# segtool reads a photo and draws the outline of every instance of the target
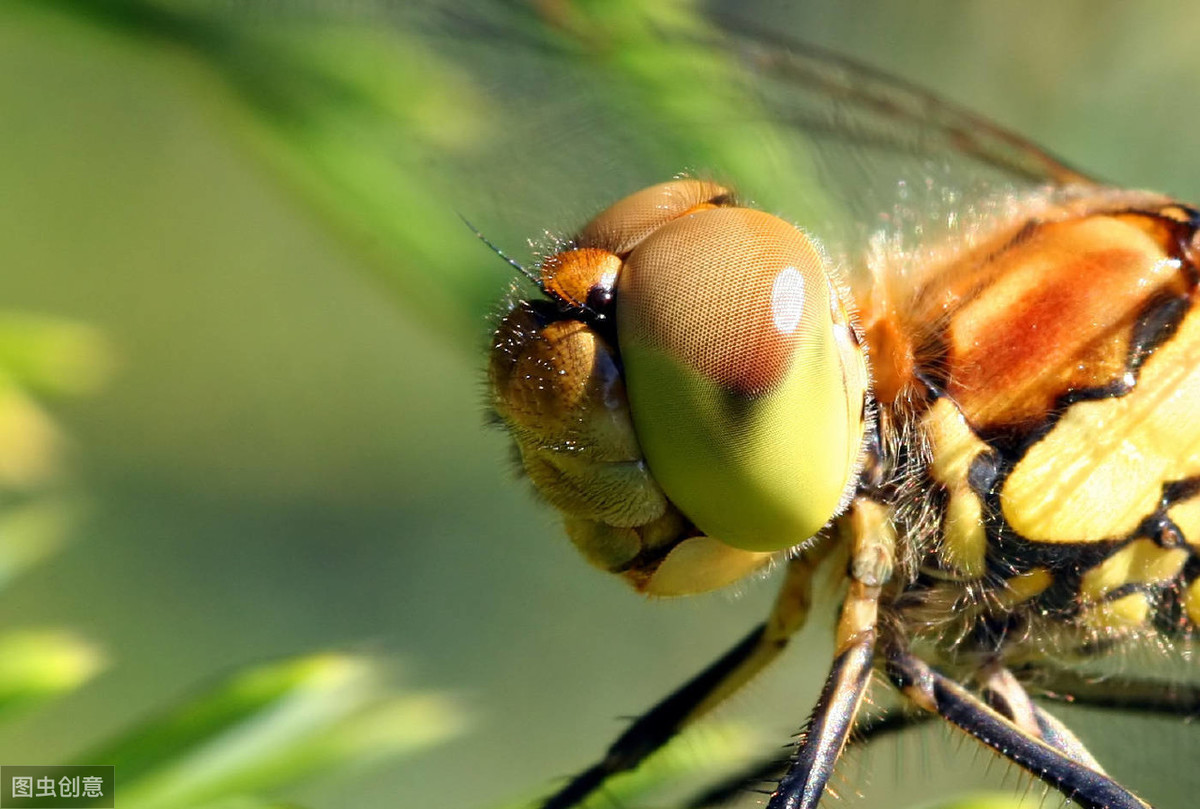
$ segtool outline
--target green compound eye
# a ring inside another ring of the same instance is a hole
[[[729,545],[757,552],[791,547],[811,537],[844,506],[856,472],[863,436],[866,363],[820,252],[805,235],[779,218],[747,208],[716,208],[685,215],[656,229],[629,254],[618,281],[616,304],[618,337],[635,429],[652,474],[669,497],[703,532]]]

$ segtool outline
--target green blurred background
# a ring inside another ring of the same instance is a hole
[[[437,745],[348,757],[349,766],[280,781],[266,791],[310,807],[486,807],[536,793],[591,760],[634,714],[726,647],[766,611],[770,584],[681,602],[649,603],[585,566],[512,471],[504,437],[485,426],[482,375],[490,312],[509,287],[511,272],[473,238],[460,213],[524,261],[526,237],[569,230],[613,197],[681,170],[707,168],[644,120],[580,117],[569,88],[588,78],[590,53],[522,6],[304,2],[9,2],[0,11],[0,292],[3,309],[87,325],[71,380],[108,368],[85,395],[37,395],[61,433],[52,450],[58,469],[37,487],[54,495],[45,557],[2,583],[0,630],[67,629],[86,644],[79,687],[0,726],[0,763],[72,761],[242,666],[329,649],[380,659],[396,692],[439,695]],[[1200,199],[1197,9],[1174,4],[881,2],[838,4],[750,3],[739,14],[868,61],[984,112],[1111,181]],[[836,782],[858,807],[908,806],[975,786],[1025,788],[1009,769],[931,729],[850,757]],[[1198,730],[1183,724],[1062,711],[1115,774],[1164,807],[1188,805],[1200,786]],[[826,632],[813,626],[790,659],[681,745],[696,754],[729,746],[750,756],[782,743],[806,716],[828,653]],[[543,14],[621,28],[636,3],[571,11],[544,3]],[[704,8],[677,3],[668,14],[685,20]],[[671,89],[667,60],[652,90]],[[661,53],[627,69],[651,72]]]

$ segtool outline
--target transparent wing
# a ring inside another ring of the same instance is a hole
[[[917,160],[944,160],[952,154],[957,162],[974,164],[977,172],[991,171],[1015,181],[1037,184],[1092,183],[1091,179],[1029,140],[980,115],[948,101],[929,90],[815,44],[798,42],[727,14],[716,19],[729,47],[740,53],[748,69],[761,78],[762,103],[779,123],[796,128],[817,142],[866,153],[907,156]]]
[[[440,0],[235,4],[206,0],[177,7],[140,0],[107,22],[185,49],[210,63],[246,112],[253,141],[334,226],[370,247],[382,276],[427,317],[460,336],[481,318],[502,285],[502,274],[486,272],[487,252],[467,238],[459,213],[516,258],[529,260],[525,241],[545,231],[563,237],[623,194],[681,173],[709,175],[734,187],[748,200],[802,225],[839,252],[855,254],[882,220],[919,230],[1005,188],[1079,180],[1079,175],[1022,140],[897,79],[731,20],[707,18],[687,3],[529,4],[494,0],[463,7]]]
[[[852,258],[880,226],[928,240],[953,223],[979,218],[978,205],[1030,187],[1091,182],[1086,176],[1018,135],[905,81],[816,47],[758,28],[735,17],[601,16],[554,4],[555,14],[501,3],[488,9],[439,15],[430,20],[435,35],[461,49],[461,60],[484,75],[504,75],[506,84],[489,88],[502,101],[507,123],[498,124],[492,152],[472,172],[494,182],[471,190],[484,229],[493,232],[528,218],[527,234],[547,228],[561,236],[616,197],[682,172],[713,176],[760,206],[779,212],[817,235],[835,252]],[[501,212],[505,220],[490,227],[488,208]]]

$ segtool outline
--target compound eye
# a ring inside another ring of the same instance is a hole
[[[693,179],[680,179],[645,188],[616,202],[591,221],[575,240],[580,247],[598,247],[620,256],[627,254],[649,235],[666,223],[689,213],[728,204],[731,192],[716,183]]]
[[[548,257],[540,267],[542,288],[552,297],[570,307],[588,308],[595,312],[606,311],[611,300],[612,290],[623,259],[636,245],[664,224],[681,216],[727,204],[731,196],[726,189],[714,183],[691,179],[680,179],[643,189],[615,203],[592,220],[574,240],[575,247]]]
[[[644,238],[626,260],[618,281],[616,305],[619,342],[635,429],[651,471],[669,498],[706,534],[735,547],[764,552],[794,546],[812,536],[845,505],[855,474],[862,441],[867,378],[865,361],[822,253],[806,235],[782,220],[756,210],[713,207],[674,219]]]

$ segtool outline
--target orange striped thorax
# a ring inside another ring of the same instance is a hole
[[[998,635],[1038,637],[1061,650],[1063,622],[1082,633],[1070,642],[1078,646],[1128,633],[1186,629],[1200,620],[1200,319],[1197,305],[1196,212],[1153,195],[1093,192],[1085,196],[1030,200],[1016,217],[944,262],[925,265],[897,284],[893,268],[875,268],[874,283],[863,318],[875,368],[881,427],[905,433],[891,484],[894,510],[912,515],[906,547],[919,571],[903,597],[935,627],[946,621],[932,613],[945,610],[989,649],[1002,642]]]

